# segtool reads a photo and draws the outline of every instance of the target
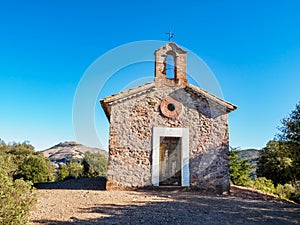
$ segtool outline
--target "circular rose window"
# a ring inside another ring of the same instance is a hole
[[[180,116],[182,112],[182,103],[179,102],[172,98],[173,97],[168,96],[167,98],[163,99],[160,105],[160,108],[163,115],[169,118],[178,119]]]
[[[168,110],[170,111],[174,111],[175,109],[175,105],[173,103],[169,103],[167,106]]]

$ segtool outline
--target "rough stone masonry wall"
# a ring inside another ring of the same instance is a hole
[[[155,88],[144,94],[123,100],[112,105],[110,124],[109,159],[108,180],[118,185],[130,187],[139,187],[151,185],[151,171],[152,157],[151,153],[152,133],[152,127],[172,127],[189,128],[190,158],[190,185],[206,189],[210,188],[214,189],[229,190],[229,169],[227,115],[215,109],[213,104],[208,102],[207,99],[198,96],[184,89],[166,86],[162,88]],[[178,120],[168,118],[162,115],[159,108],[160,102],[169,95],[176,100],[183,103],[183,112]]]

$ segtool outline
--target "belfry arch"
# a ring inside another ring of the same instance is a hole
[[[167,80],[168,79],[176,79],[176,56],[174,52],[170,51],[169,52],[168,51],[165,59],[165,63],[164,67]]]
[[[156,87],[162,87],[163,84],[175,84],[181,87],[186,87],[187,85],[186,70],[186,55],[187,51],[184,50],[179,47],[174,43],[170,42],[166,44],[166,45],[155,51],[155,83]],[[174,77],[171,78],[166,76],[167,74],[167,58],[168,56],[172,56],[174,60]]]

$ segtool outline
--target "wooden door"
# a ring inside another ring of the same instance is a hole
[[[160,137],[160,147],[159,168],[159,185],[172,186],[181,186],[181,150],[182,146],[181,141],[181,137]]]

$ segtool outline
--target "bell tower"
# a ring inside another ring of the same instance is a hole
[[[158,89],[159,88],[163,87],[163,85],[171,85],[175,86],[175,85],[183,88],[187,86],[188,82],[187,83],[186,72],[186,55],[187,51],[184,50],[177,45],[173,42],[170,42],[155,51],[155,85]],[[167,59],[168,57],[174,60],[173,66],[174,72],[173,70],[174,77],[170,78],[166,76],[168,68]]]

